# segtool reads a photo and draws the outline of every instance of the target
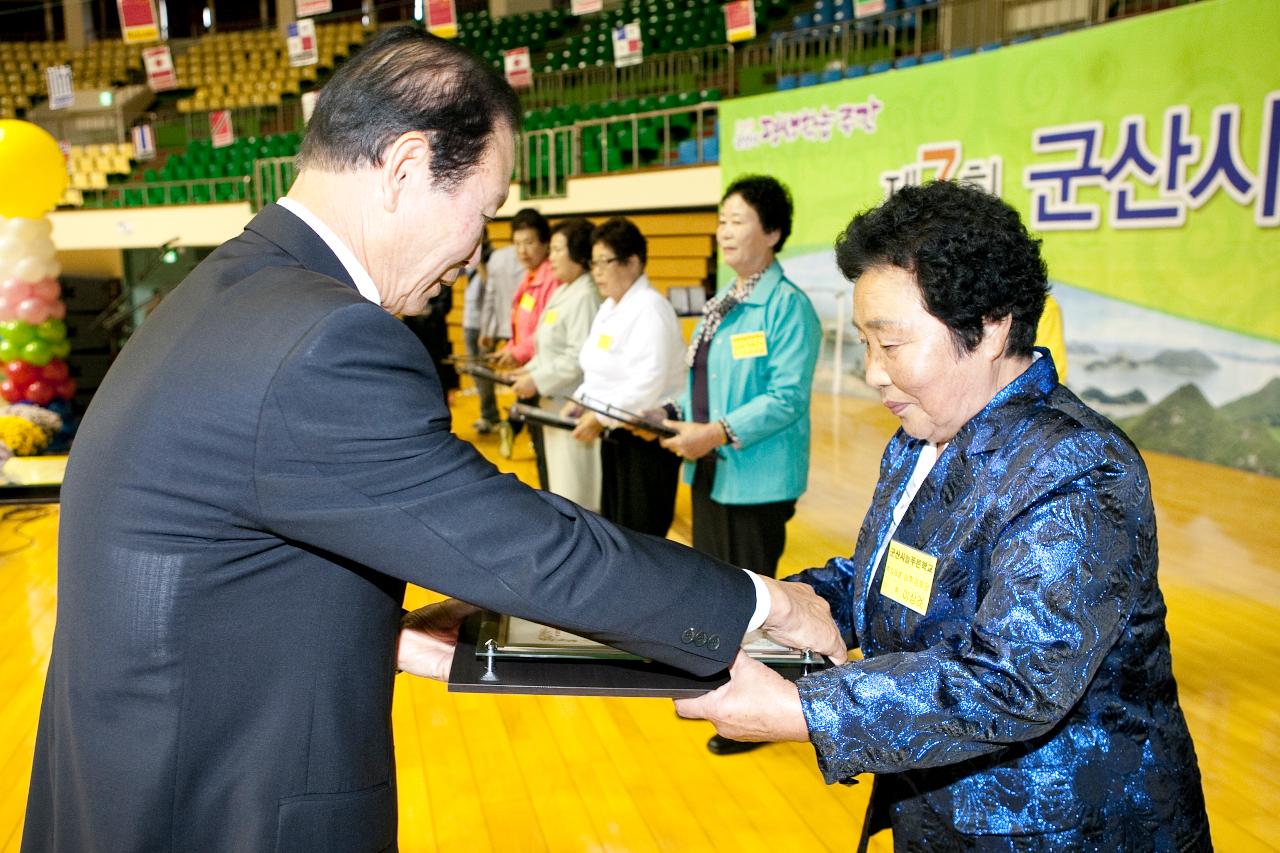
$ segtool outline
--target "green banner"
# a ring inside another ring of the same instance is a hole
[[[1041,239],[1065,325],[1071,388],[1120,423],[1143,446],[1280,475],[1280,66],[1277,59],[1280,1],[1208,0],[1196,4],[931,64],[724,103],[721,108],[721,167],[724,184],[745,173],[772,174],[788,184],[796,201],[796,222],[781,261],[833,329],[850,289],[834,265],[833,241],[855,213],[877,204],[898,188],[939,178],[971,181],[1008,200]],[[860,357],[851,349],[843,365]]]
[[[1280,219],[1276,200],[1280,153],[1280,63],[1276,60],[1280,1],[1214,0],[1020,45],[832,84],[731,101],[722,104],[722,173],[726,181],[743,172],[773,173],[789,182],[799,209],[789,255],[826,249],[854,212],[878,203],[894,187],[942,176],[972,180],[1000,192],[1044,238],[1047,259],[1054,278],[1126,301],[1268,340],[1280,341]]]

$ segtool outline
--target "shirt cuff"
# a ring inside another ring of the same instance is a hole
[[[770,593],[762,578],[756,573],[743,569],[751,579],[756,591],[756,606],[746,628],[746,633],[759,629],[763,625],[771,610],[772,602]]]

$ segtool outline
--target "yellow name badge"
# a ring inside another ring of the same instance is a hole
[[[732,354],[732,358],[736,360],[761,357],[768,353],[764,331],[755,331],[757,332],[744,333],[732,335],[730,339]]]
[[[880,589],[882,595],[922,615],[926,613],[930,599],[937,558],[891,539]]]
[[[597,348],[604,351],[607,351],[611,349],[613,344],[613,337],[607,334],[601,334],[597,340]]]
[[[525,293],[521,298],[519,304],[520,310],[527,312],[532,312],[536,305],[535,297],[529,293]]]
[[[549,309],[543,312],[542,323],[547,326],[552,326],[558,321],[558,309]]]

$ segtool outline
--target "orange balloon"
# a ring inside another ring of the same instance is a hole
[[[4,118],[0,123],[0,198],[0,216],[39,219],[54,208],[62,196],[68,182],[66,161],[55,139],[39,126],[29,122]]]

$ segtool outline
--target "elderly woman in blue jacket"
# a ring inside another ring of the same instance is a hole
[[[1150,484],[1141,456],[1124,433],[1059,384],[1051,355],[1032,343],[1049,286],[1038,246],[1009,206],[976,188],[942,182],[901,190],[881,206],[855,218],[837,246],[837,260],[855,285],[855,323],[867,345],[867,380],[902,423],[885,452],[876,488],[852,555],[797,575],[827,600],[851,647],[859,645],[865,658],[790,683],[740,654],[728,686],[677,706],[682,714],[711,719],[721,733],[747,740],[810,740],[827,781],[847,781],[864,771],[878,774],[863,837],[891,825],[897,851],[1202,851],[1212,849],[1195,751],[1179,704],[1157,572],[1157,543]]]
[[[785,527],[807,485],[810,445],[810,400],[814,369],[821,341],[821,324],[807,296],[785,276],[775,256],[790,235],[793,207],[787,188],[769,176],[747,176],[732,182],[722,198],[716,238],[724,261],[735,272],[735,280],[708,302],[685,359],[690,369],[685,391],[678,403],[681,419],[666,422],[679,432],[662,445],[686,459],[683,478],[692,486],[692,547],[728,562],[773,578],[785,546]],[[739,744],[716,735],[707,745],[716,754],[744,751],[759,744]]]

